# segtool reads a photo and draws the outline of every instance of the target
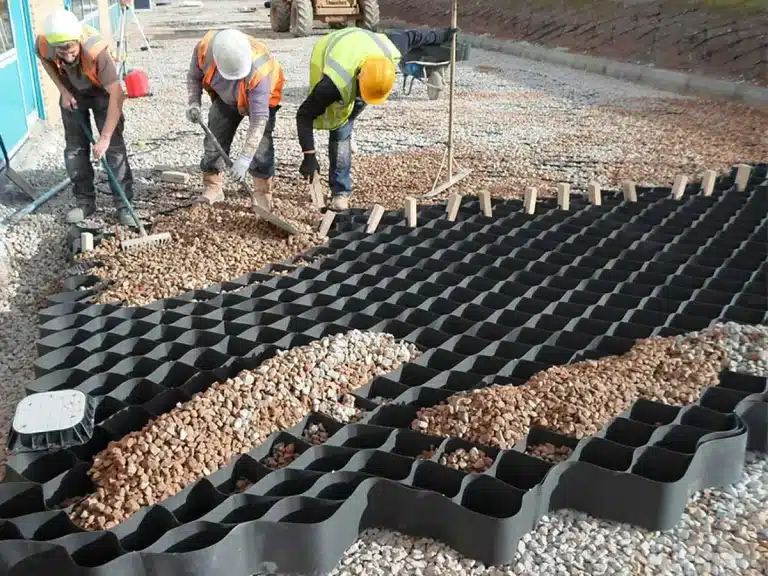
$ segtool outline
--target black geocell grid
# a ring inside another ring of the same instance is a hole
[[[422,207],[415,230],[402,225],[402,214],[387,213],[377,234],[362,233],[366,214],[345,214],[329,244],[311,252],[324,259],[280,278],[258,272],[218,286],[136,308],[90,304],[88,290],[60,294],[41,315],[37,380],[26,387],[29,392],[76,388],[100,398],[95,435],[89,443],[70,450],[10,456],[0,494],[0,566],[13,576],[40,572],[61,575],[251,574],[266,572],[325,574],[362,530],[373,525],[436,538],[487,565],[512,561],[518,540],[546,511],[567,507],[653,529],[667,529],[677,521],[692,490],[734,482],[741,474],[745,448],[768,451],[768,385],[765,378],[723,372],[719,386],[707,389],[695,405],[679,408],[640,399],[594,436],[579,440],[536,428],[511,451],[482,447],[495,461],[484,474],[467,474],[437,464],[440,454],[474,446],[462,440],[431,437],[408,429],[419,407],[434,405],[456,392],[494,384],[519,383],[549,366],[626,352],[637,337],[681,334],[725,320],[754,324],[766,321],[768,206],[765,164],[755,167],[746,193],[730,191],[734,176],[719,179],[713,197],[698,196],[698,185],[689,186],[682,201],[671,199],[669,189],[640,189],[637,204],[605,192],[602,207],[592,206],[574,195],[569,212],[558,210],[552,201],[539,202],[536,216],[522,214],[520,201],[495,202],[493,218],[480,216],[477,200],[464,198],[457,223],[445,222],[444,207]],[[418,360],[376,379],[355,394],[359,407],[366,411],[360,423],[345,426],[317,413],[162,503],[143,509],[109,532],[83,532],[72,524],[60,503],[93,490],[87,475],[91,458],[108,444],[218,381],[261,363],[276,352],[352,328],[389,332],[427,350]],[[273,472],[259,462],[277,442],[294,442],[302,455],[287,467]],[[576,448],[567,461],[554,465],[524,453],[527,446],[544,442]],[[332,435],[324,445],[311,447],[300,438],[305,427],[320,420]],[[94,286],[98,277],[71,278],[69,289]],[[256,483],[243,493],[233,493],[239,477]],[[432,445],[440,447],[431,461],[414,458]],[[368,398],[394,399],[381,407]],[[293,269],[295,259],[276,268]]]

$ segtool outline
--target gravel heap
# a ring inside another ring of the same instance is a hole
[[[286,444],[278,443],[272,449],[269,455],[262,459],[261,463],[272,469],[278,469],[286,466],[295,460],[300,454],[296,450],[296,445],[293,443]]]
[[[541,443],[543,444],[529,445],[526,449],[526,453],[541,459],[554,463],[560,462],[566,460],[572,454],[573,449],[567,446],[556,446],[550,443]]]
[[[89,473],[97,491],[72,510],[71,519],[85,529],[105,530],[124,520],[144,506],[160,502],[182,490],[187,485],[222,468],[235,456],[263,443],[272,432],[294,426],[311,411],[325,412],[333,416],[339,396],[366,384],[374,377],[389,372],[418,357],[420,353],[413,344],[395,342],[393,335],[353,330],[345,334],[335,335],[280,353],[253,370],[240,372],[235,378],[216,383],[190,400],[110,445],[95,457]],[[287,446],[268,466],[278,467],[291,457]],[[350,410],[346,400],[342,412],[349,414]]]
[[[325,428],[322,424],[311,424],[302,432],[302,438],[313,445],[318,445],[322,444],[328,440],[329,435]]]
[[[439,463],[445,466],[459,470],[476,473],[481,473],[490,468],[494,460],[483,451],[474,447],[469,450],[461,448],[455,450],[451,452],[442,454],[439,459]]]
[[[718,382],[718,373],[730,362],[742,365],[746,359],[747,370],[765,370],[757,364],[761,357],[764,365],[768,343],[768,330],[764,327],[742,327],[733,323],[682,336],[639,340],[627,354],[550,368],[535,375],[523,386],[494,386],[454,395],[438,406],[421,409],[411,427],[428,434],[456,437],[491,446],[510,448],[523,438],[531,426],[546,428],[576,437],[582,437],[594,433],[639,397],[675,405],[685,405],[694,402],[705,388]]]

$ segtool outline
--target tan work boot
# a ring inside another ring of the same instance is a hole
[[[204,188],[199,200],[204,203],[213,204],[224,200],[225,196],[222,189],[222,175],[219,173],[203,173],[203,180]]]
[[[252,180],[253,184],[251,198],[252,206],[257,206],[264,210],[271,211],[272,207],[272,186],[273,180],[272,178],[266,179],[259,178],[254,176]]]
[[[341,211],[349,209],[349,198],[346,196],[336,195],[338,196],[333,196],[331,204],[331,210],[337,211]]]

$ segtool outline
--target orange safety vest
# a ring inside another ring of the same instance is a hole
[[[98,32],[90,26],[84,25],[79,41],[81,48],[79,61],[82,73],[96,86],[103,88],[99,80],[96,67],[96,59],[103,50],[109,49],[109,45]],[[64,75],[62,69],[63,63],[57,55],[54,47],[50,45],[44,35],[38,35],[36,41],[36,49],[37,53],[40,58],[53,63],[61,74]]]
[[[281,103],[284,80],[284,72],[278,61],[271,54],[266,46],[252,37],[248,36],[251,46],[252,66],[249,75],[239,81],[237,104],[239,112],[244,116],[248,114],[248,101],[247,92],[252,89],[262,80],[269,77],[271,88],[269,107],[275,107]],[[212,80],[216,71],[216,66],[210,46],[218,31],[212,30],[207,33],[199,43],[197,56],[198,64],[204,75],[202,83],[207,92],[213,96],[214,91],[211,85]]]

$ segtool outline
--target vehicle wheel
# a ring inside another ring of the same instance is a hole
[[[288,32],[291,24],[291,6],[286,0],[273,0],[270,4],[270,18],[272,30],[276,32]]]
[[[308,36],[312,33],[314,16],[312,2],[312,0],[292,0],[291,4],[290,21],[290,29],[293,35],[297,37],[304,37]]]
[[[379,24],[380,16],[378,0],[359,0],[361,12],[361,16],[362,28],[372,31],[376,31]]]
[[[427,80],[428,84],[427,87],[427,92],[429,100],[434,100],[438,99],[444,87],[443,78],[442,74],[436,70],[429,73]]]

